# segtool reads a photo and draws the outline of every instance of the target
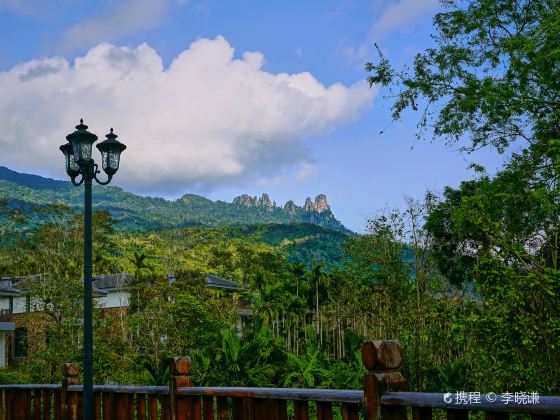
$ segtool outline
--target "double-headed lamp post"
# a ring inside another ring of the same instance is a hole
[[[66,170],[74,186],[85,185],[84,228],[84,331],[83,354],[83,389],[84,419],[91,420],[93,413],[93,339],[92,316],[92,274],[93,270],[92,261],[92,184],[93,180],[102,185],[108,184],[119,167],[120,154],[126,149],[125,145],[116,140],[117,136],[111,127],[110,133],[106,135],[107,138],[96,146],[101,153],[101,167],[109,178],[105,181],[100,181],[96,176],[100,172],[97,165],[91,157],[93,144],[97,139],[96,135],[87,131],[87,127],[80,119],[80,124],[76,126],[76,131],[65,137],[69,142],[59,147],[65,156],[66,164]],[[81,179],[76,183],[77,176],[81,174]]]

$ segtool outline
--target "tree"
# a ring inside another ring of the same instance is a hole
[[[312,262],[312,268],[310,272],[310,279],[315,288],[315,306],[316,328],[316,333],[320,338],[319,343],[322,344],[322,333],[320,328],[321,324],[320,310],[319,301],[319,287],[324,276],[322,270],[322,263],[317,263],[314,259]]]
[[[475,328],[480,332],[477,354],[477,369],[470,372],[473,380],[486,381],[490,377],[498,387],[522,388],[530,386],[543,392],[554,390],[558,385],[557,378],[550,377],[550,372],[560,369],[560,360],[557,349],[560,344],[560,271],[558,267],[558,240],[560,232],[560,209],[555,191],[549,191],[545,181],[536,182],[531,173],[532,165],[526,165],[518,158],[497,174],[496,178],[483,177],[475,181],[464,182],[458,189],[447,188],[442,202],[437,205],[428,219],[427,227],[434,235],[435,256],[441,271],[457,281],[474,283],[483,301],[484,309],[480,317],[473,318]]]
[[[478,179],[462,183],[458,189],[447,188],[440,203],[433,207],[427,219],[426,228],[433,238],[433,253],[439,270],[454,284],[475,285],[481,309],[465,319],[460,328],[475,328],[479,331],[474,349],[466,348],[463,353],[468,362],[467,376],[480,391],[493,388],[516,390],[531,388],[546,393],[558,388],[558,381],[549,374],[559,369],[558,356],[560,315],[558,258],[560,226],[560,76],[560,3],[552,0],[443,0],[446,11],[434,17],[436,46],[417,55],[411,70],[395,71],[382,53],[377,64],[367,63],[370,84],[380,84],[396,89],[392,104],[393,118],[399,119],[407,109],[424,109],[419,123],[420,137],[428,130],[449,144],[459,144],[464,151],[490,146],[501,152],[514,145],[516,151],[494,178],[485,175],[483,167],[472,166],[480,174]]]
[[[219,341],[217,345],[211,344],[198,351],[194,352],[195,362],[193,375],[196,383],[206,386],[275,386],[279,380],[278,375],[279,367],[285,362],[285,355],[281,348],[281,340],[275,337],[271,330],[256,322],[250,326],[242,338],[236,328],[225,328],[219,331]]]
[[[83,227],[82,216],[64,206],[54,205],[37,208],[34,212],[40,212],[44,221],[34,226],[18,229],[12,240],[13,247],[8,248],[10,262],[6,269],[10,275],[26,276],[19,284],[28,302],[28,310],[32,312],[18,321],[19,326],[26,327],[30,334],[27,363],[25,366],[34,380],[51,382],[60,380],[60,366],[67,361],[80,360],[83,308],[82,264],[83,260]],[[94,246],[95,252],[102,256],[98,261],[111,258],[113,247],[111,236],[113,232],[113,221],[106,212],[94,212],[93,220],[96,231]],[[107,322],[98,322],[99,311],[94,310],[94,329],[96,345],[107,350],[95,353],[96,363],[104,364],[118,352],[118,345],[114,339],[110,347],[103,342],[104,334],[110,327]],[[114,377],[119,373],[114,370],[110,372]],[[120,367],[125,368],[121,362]]]
[[[299,357],[291,353],[286,353],[287,359],[287,371],[282,379],[282,385],[285,387],[308,388],[315,388],[321,381],[326,379],[330,374],[329,370],[322,366],[322,362],[321,357],[320,350],[307,345],[306,352]]]
[[[423,107],[423,114],[419,124],[420,129],[432,128],[435,136],[444,138],[451,144],[466,138],[465,150],[473,150],[490,144],[502,152],[511,143],[522,140],[531,145],[560,138],[560,69],[557,64],[560,57],[560,3],[552,0],[472,0],[465,2],[458,0],[441,0],[447,10],[434,17],[436,47],[428,49],[415,57],[412,70],[396,71],[381,53],[379,64],[367,63],[365,69],[372,74],[368,79],[370,85],[377,84],[398,88],[392,107],[394,119],[399,119],[405,109],[417,110]]]

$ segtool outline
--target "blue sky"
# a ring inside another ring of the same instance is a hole
[[[439,142],[417,141],[415,135],[419,115],[407,113],[401,122],[392,122],[384,91],[367,87],[364,63],[374,58],[374,41],[397,67],[410,63],[416,53],[431,45],[432,18],[439,8],[437,0],[304,1],[298,2],[163,0],[44,1],[0,0],[0,132],[0,164],[14,169],[64,179],[63,162],[58,147],[81,117],[101,139],[112,125],[128,147],[113,183],[133,192],[175,198],[185,193],[198,193],[215,200],[231,201],[236,195],[268,193],[279,205],[292,198],[301,206],[307,196],[326,193],[333,212],[346,226],[361,233],[368,219],[385,207],[403,207],[405,195],[420,199],[428,188],[437,192],[474,176],[467,168],[469,162],[482,163],[492,172],[503,160],[490,149],[465,156]],[[25,153],[31,146],[37,153]]]

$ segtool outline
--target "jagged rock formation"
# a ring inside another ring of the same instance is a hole
[[[247,194],[242,195],[234,198],[233,200],[233,204],[237,204],[246,206],[247,207],[254,207],[256,204],[256,200],[255,200]]]
[[[292,216],[295,216],[297,211],[297,208],[294,201],[292,200],[288,200],[290,201],[287,201],[283,208],[284,211]]]
[[[328,205],[327,196],[324,194],[318,194],[313,202],[310,197],[307,197],[303,206],[299,207],[291,200],[287,201],[282,210],[289,215],[294,216],[300,211],[307,213],[317,213],[330,212],[330,206]],[[233,204],[241,205],[247,207],[265,208],[268,211],[274,211],[277,207],[275,201],[271,202],[268,194],[263,193],[260,198],[250,196],[246,194],[241,195],[233,199]]]
[[[303,207],[303,211],[308,212],[312,212],[321,213],[326,211],[330,211],[330,206],[328,205],[327,198],[325,194],[320,194],[315,197],[315,201],[313,203],[310,197],[307,198]]]
[[[167,200],[155,197],[145,197],[126,192],[119,188],[110,186],[95,189],[93,205],[95,209],[110,211],[112,216],[118,221],[120,227],[133,230],[142,229],[154,230],[193,226],[220,226],[270,224],[290,224],[309,223],[344,233],[350,233],[331,213],[325,194],[318,194],[314,201],[308,198],[302,208],[290,200],[281,208],[265,193],[259,198],[244,194],[235,198],[233,204],[220,201],[213,201],[198,195],[187,194],[176,200]],[[80,196],[68,181],[58,181],[41,177],[36,175],[18,173],[0,165],[0,194],[11,208],[16,208],[35,217],[34,222],[42,220],[33,208],[57,202],[65,203],[73,208],[81,209],[83,205]]]
[[[272,212],[276,206],[276,202],[272,202],[267,194],[264,192],[260,198],[254,197],[244,194],[233,199],[233,204],[242,205],[248,207],[254,207],[258,208],[263,207],[268,211]]]
[[[330,210],[330,208],[327,202],[327,198],[325,194],[320,194],[315,197],[315,203],[314,203],[316,211],[319,213],[321,213],[324,211]]]
[[[262,198],[257,199],[257,203],[256,206],[259,207],[264,207],[269,211],[273,211],[273,204],[270,199],[268,195],[269,194],[263,193],[261,197]]]
[[[307,197],[303,207],[303,211],[306,212],[313,212],[316,210],[313,202],[312,202],[310,197]]]

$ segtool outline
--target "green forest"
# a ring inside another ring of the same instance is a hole
[[[275,205],[268,207],[261,204],[257,206],[247,206],[236,202],[228,203],[221,201],[213,201],[198,195],[187,194],[176,200],[171,201],[156,197],[145,197],[126,192],[118,187],[94,186],[94,209],[110,211],[121,227],[130,230],[157,230],[189,226],[227,226],[267,223],[282,224],[308,223],[345,233],[351,232],[334,217],[329,208],[322,212],[307,211],[291,202],[292,208],[288,209],[289,201],[284,208]],[[6,199],[8,207],[32,210],[32,207],[48,205],[54,202],[67,204],[74,209],[81,209],[83,204],[83,189],[74,188],[70,182],[49,179],[34,175],[18,173],[0,165],[0,196]],[[29,211],[29,223],[33,224],[40,220],[34,212]]]
[[[434,47],[419,54],[408,67],[396,68],[383,54],[383,44],[363,75],[371,85],[382,85],[395,120],[418,117],[418,137],[461,149],[466,154],[481,148],[494,148],[505,155],[506,163],[492,176],[481,165],[473,164],[474,177],[444,191],[407,199],[402,210],[383,210],[369,220],[364,234],[353,234],[337,225],[308,224],[279,219],[267,224],[258,217],[223,223],[181,218],[173,227],[123,222],[120,212],[100,207],[94,213],[94,274],[132,273],[130,307],[114,316],[106,316],[98,309],[94,311],[95,382],[102,384],[167,384],[167,358],[188,354],[193,360],[193,383],[202,386],[263,386],[316,388],[361,389],[364,372],[359,349],[364,339],[398,339],[404,351],[403,373],[410,391],[538,392],[543,395],[560,395],[560,188],[560,3],[549,0],[445,0],[446,9],[434,17]],[[0,272],[2,276],[42,275],[29,286],[30,301],[37,311],[25,319],[30,335],[27,358],[15,367],[0,371],[0,382],[60,383],[62,363],[81,360],[82,242],[82,215],[72,203],[52,202],[41,187],[23,190],[18,203],[11,188],[1,189]],[[246,286],[241,292],[211,291],[203,281],[208,272]]]

